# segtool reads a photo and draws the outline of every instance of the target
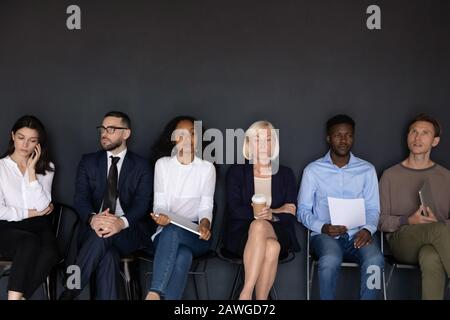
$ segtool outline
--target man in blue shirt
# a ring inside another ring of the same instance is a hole
[[[327,121],[327,139],[330,149],[325,156],[311,163],[305,168],[298,197],[298,207],[297,214],[298,218],[311,232],[311,252],[318,260],[318,268],[320,292],[320,299],[335,299],[336,293],[336,286],[339,275],[342,260],[360,263],[361,268],[361,282],[360,295],[361,299],[378,299],[381,289],[381,273],[384,266],[384,258],[379,248],[373,241],[373,236],[377,229],[380,211],[378,184],[376,171],[373,165],[356,157],[350,152],[353,145],[353,139],[355,124],[352,118],[345,115],[337,115]],[[364,199],[366,215],[366,224],[362,226],[348,230],[346,226],[332,225],[329,212],[328,197],[347,199]],[[373,280],[373,274],[379,275],[378,279]]]

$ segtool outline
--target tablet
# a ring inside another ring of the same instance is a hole
[[[419,196],[421,204],[424,208],[429,207],[436,215],[436,211],[435,208],[430,184],[428,178],[423,184],[419,191]],[[424,216],[428,216],[428,214],[425,210],[423,213]]]
[[[170,224],[171,223],[191,232],[196,233],[194,234],[200,235],[199,229],[199,225],[182,216],[173,213],[163,212],[162,213],[168,216],[170,220]]]

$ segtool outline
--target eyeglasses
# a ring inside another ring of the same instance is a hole
[[[115,132],[115,130],[119,130],[120,129],[125,130],[129,128],[124,127],[120,127],[110,126],[106,127],[102,126],[98,126],[96,127],[99,133],[102,134],[106,131],[109,134],[114,134]]]

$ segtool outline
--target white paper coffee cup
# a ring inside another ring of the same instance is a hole
[[[266,198],[264,194],[256,194],[252,196],[253,210],[254,216],[256,219],[256,214],[262,211],[266,206]]]

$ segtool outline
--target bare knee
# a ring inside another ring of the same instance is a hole
[[[258,219],[253,221],[250,225],[249,232],[249,238],[257,236],[258,237],[263,236],[267,236],[269,231],[271,227],[270,223],[264,220],[258,220]]]

